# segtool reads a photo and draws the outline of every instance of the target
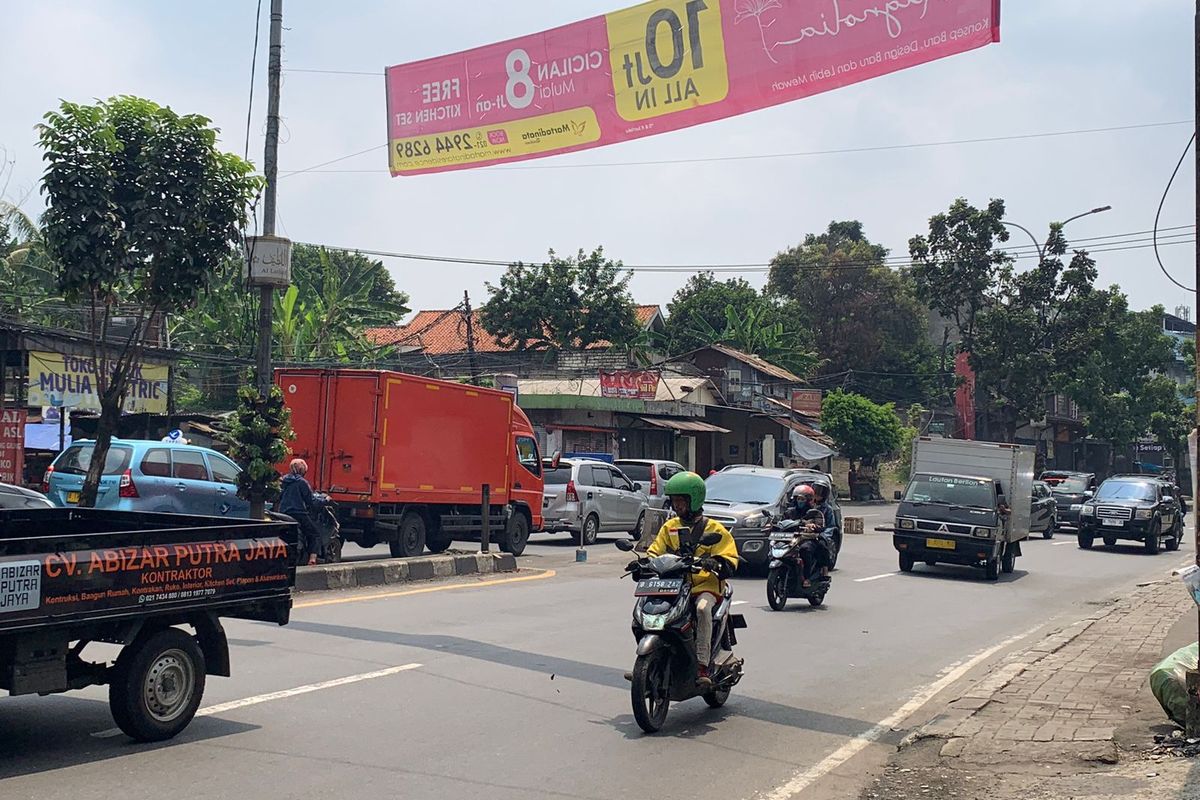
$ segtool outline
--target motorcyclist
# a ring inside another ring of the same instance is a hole
[[[705,481],[696,473],[684,472],[669,478],[664,490],[676,515],[664,523],[648,550],[650,557],[656,557],[669,553],[692,552],[702,570],[690,576],[696,619],[696,652],[698,663],[697,686],[703,691],[711,689],[712,681],[709,671],[712,641],[713,611],[723,595],[725,579],[733,574],[738,564],[738,555],[735,542],[728,530],[720,523],[704,517],[702,513],[706,492]],[[711,546],[699,544],[702,535],[716,533],[721,537],[719,542]],[[637,561],[628,565],[631,571],[636,569]]]
[[[832,509],[824,499],[819,500],[816,492],[810,484],[800,484],[793,490],[791,506],[788,513],[788,518],[803,521],[805,530],[812,533],[821,534],[833,520]],[[799,549],[805,568],[801,583],[806,588],[811,587],[811,580],[818,571],[824,572],[828,568],[830,561],[827,543],[821,537],[802,542]]]
[[[297,457],[289,463],[289,474],[283,478],[279,509],[280,513],[286,514],[296,520],[305,539],[308,556],[308,565],[315,565],[322,550],[322,539],[313,519],[313,514],[316,510],[316,504],[311,487],[305,478],[308,468],[307,462]]]

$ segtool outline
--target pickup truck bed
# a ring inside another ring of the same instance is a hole
[[[296,525],[288,521],[260,521],[78,509],[0,511],[0,688],[12,694],[50,694],[97,684],[110,684],[110,704],[119,727],[136,740],[155,741],[173,737],[187,725],[201,702],[206,674],[230,676],[228,646],[219,618],[226,617],[288,624],[295,575]],[[85,661],[84,650],[91,641],[117,644],[124,648],[113,664]]]

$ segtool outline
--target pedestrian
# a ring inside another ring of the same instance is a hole
[[[305,478],[308,468],[306,461],[297,457],[290,462],[288,475],[283,478],[279,507],[279,511],[295,519],[299,525],[308,556],[307,565],[317,565],[318,557],[322,549],[321,538],[312,516],[315,507],[312,489]]]

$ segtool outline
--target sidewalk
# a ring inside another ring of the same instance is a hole
[[[1200,797],[1200,765],[1184,759],[1151,755],[1155,735],[1173,729],[1146,687],[1150,670],[1169,646],[1173,650],[1195,635],[1196,608],[1178,581],[1171,579],[1140,586],[1127,597],[1104,603],[1096,611],[998,663],[992,672],[949,704],[947,710],[907,738],[881,778],[861,794],[862,800],[905,798],[953,798],[957,800],[1024,798],[1123,798],[1130,800]]]

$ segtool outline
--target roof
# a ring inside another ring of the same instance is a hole
[[[759,356],[746,353],[723,344],[708,344],[708,348],[746,364],[768,375],[790,383],[802,383],[803,379],[783,368],[769,362]]]
[[[1163,318],[1164,331],[1182,334],[1194,334],[1196,331],[1196,324],[1190,321],[1173,314],[1168,313],[1164,313]]]
[[[642,417],[642,421],[652,426],[670,430],[685,432],[717,433],[726,434],[731,430],[708,423],[699,421],[654,418]]]
[[[466,321],[460,309],[438,310],[421,310],[404,325],[368,328],[363,334],[367,341],[376,346],[408,346],[420,349],[431,355],[447,355],[467,352]],[[504,346],[499,339],[486,331],[481,323],[481,310],[475,310],[472,314],[475,351],[479,353],[496,353],[509,352],[517,348]],[[635,314],[639,326],[647,329],[663,316],[658,305],[641,305],[636,307]],[[599,341],[587,349],[606,349],[611,345]]]
[[[662,377],[659,381],[654,402],[668,402],[681,401],[707,405],[718,397],[718,392],[710,380],[702,377]],[[521,379],[518,383],[519,394],[523,396],[528,395],[554,395],[602,397],[601,382],[597,377],[588,379]]]

